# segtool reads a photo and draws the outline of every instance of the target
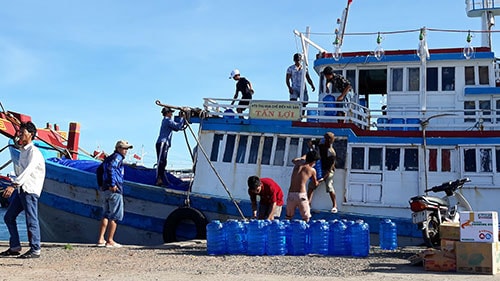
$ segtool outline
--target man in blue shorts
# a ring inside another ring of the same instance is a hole
[[[123,200],[123,188],[124,172],[123,161],[129,149],[134,147],[126,141],[121,140],[116,143],[114,153],[107,157],[104,161],[103,185],[102,185],[101,189],[104,193],[103,217],[101,221],[98,241],[97,246],[100,247],[116,248],[121,246],[120,244],[114,241],[114,236],[117,226],[117,221],[122,221],[124,213]],[[108,233],[108,240],[105,239],[106,230]]]

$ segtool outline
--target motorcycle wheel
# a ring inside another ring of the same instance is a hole
[[[430,215],[427,219],[426,223],[427,227],[425,227],[422,231],[423,239],[426,245],[427,246],[433,248],[438,247],[440,246],[440,242],[439,225],[440,225],[439,221],[437,217],[433,215]]]

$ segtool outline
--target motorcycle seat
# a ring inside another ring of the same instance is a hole
[[[442,206],[447,206],[448,204],[448,202],[442,199],[442,198],[430,196],[424,197],[427,198],[425,199],[434,204],[436,204]]]
[[[449,205],[447,204],[449,203],[441,198],[432,196],[416,196],[418,197],[414,197],[410,200],[421,199],[422,199],[428,202],[433,205],[445,206]]]

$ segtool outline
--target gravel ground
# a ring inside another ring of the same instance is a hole
[[[441,280],[500,280],[500,276],[467,275],[455,273],[425,272],[422,266],[411,266],[407,258],[424,249],[420,247],[402,247],[393,252],[383,251],[376,247],[372,247],[368,258],[307,256],[207,256],[205,240],[185,242],[166,244],[154,247],[125,246],[121,248],[98,248],[92,245],[60,244],[46,243],[42,244],[42,255],[40,259],[24,260],[13,258],[0,258],[0,280],[168,280],[255,280],[285,280],[293,277],[294,280],[374,280]],[[8,247],[8,242],[0,242],[1,251]]]

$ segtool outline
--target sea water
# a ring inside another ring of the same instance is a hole
[[[21,242],[26,242],[28,241],[25,221],[25,217],[24,212],[21,212],[17,218],[17,220],[18,230]],[[0,241],[8,241],[9,239],[9,233],[7,228],[4,222],[4,215],[7,209],[5,208],[0,208]]]

